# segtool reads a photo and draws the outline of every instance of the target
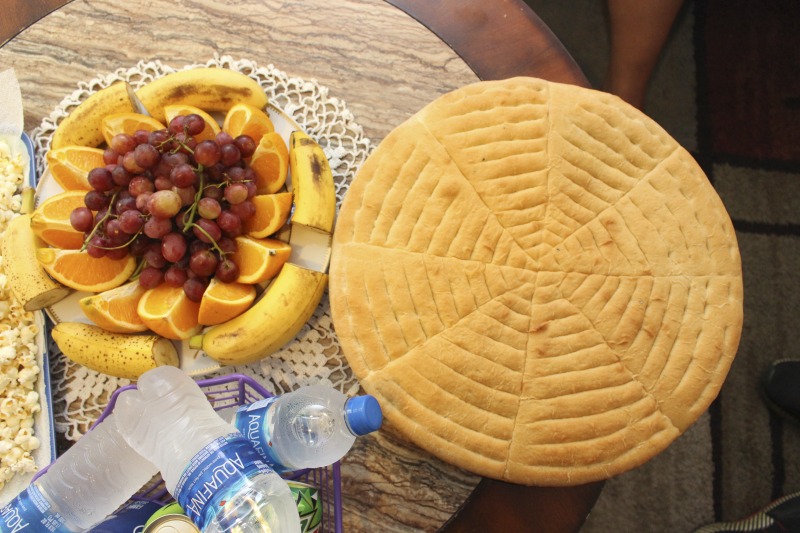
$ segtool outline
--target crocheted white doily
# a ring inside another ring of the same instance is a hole
[[[175,71],[204,66],[222,67],[242,72],[260,83],[272,104],[281,109],[322,146],[330,162],[336,183],[337,209],[354,175],[373,148],[343,101],[329,95],[328,89],[315,81],[292,77],[270,65],[261,68],[252,61],[223,56],[214,58],[203,64],[196,64],[177,69],[157,61],[140,61],[135,67],[118,70],[110,74],[80,84],[77,90],[62,100],[59,106],[31,133],[36,149],[37,167],[41,176],[46,165],[44,156],[49,149],[50,141],[58,123],[91,94],[121,80],[127,81],[136,89],[153,80]],[[319,383],[331,385],[348,394],[358,392],[358,384],[348,366],[333,330],[327,291],[314,315],[293,341],[278,352],[250,365],[226,367],[208,376],[242,373],[253,377],[277,395],[304,385]],[[51,340],[50,349],[54,411],[56,430],[70,440],[78,439],[101,414],[111,393],[130,382],[98,373],[67,360]]]

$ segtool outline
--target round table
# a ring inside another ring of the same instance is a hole
[[[250,59],[261,65],[272,64],[289,75],[316,80],[345,102],[368,137],[376,144],[397,125],[439,95],[474,81],[524,75],[587,86],[588,82],[554,35],[522,0],[442,0],[434,3],[429,0],[257,0],[246,2],[219,0],[147,0],[127,3],[104,0],[13,0],[0,26],[0,70],[14,66],[23,93],[26,132],[33,129],[81,82],[133,65],[142,59],[155,59],[177,68],[221,55]],[[524,487],[481,478],[457,469],[414,447],[389,429],[362,439],[342,463],[345,531],[524,531],[578,531],[602,488],[602,483],[568,488]]]

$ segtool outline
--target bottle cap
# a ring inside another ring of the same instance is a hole
[[[364,435],[377,430],[381,427],[383,418],[382,410],[376,398],[370,395],[357,396],[348,400],[345,407],[345,413],[348,425],[352,432],[356,435]]]

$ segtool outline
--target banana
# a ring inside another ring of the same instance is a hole
[[[309,319],[318,305],[326,287],[328,278],[327,274],[307,269],[290,263],[285,263],[278,275],[259,300],[249,309],[237,317],[225,323],[212,327],[206,332],[190,339],[190,347],[201,348],[207,355],[223,364],[230,365],[246,364],[259,360],[282,347],[294,337]]]
[[[171,341],[156,335],[136,335],[109,332],[97,326],[76,322],[61,322],[51,329],[52,337],[63,354],[71,360],[93,370],[120,378],[135,380],[146,371],[163,365],[179,366],[179,359],[176,347]]]
[[[133,107],[128,97],[125,82],[118,82],[91,95],[60,122],[53,135],[51,141],[51,149],[57,149],[72,145],[80,146],[97,147],[105,142],[102,132],[102,119],[109,114],[133,111]]]
[[[305,133],[295,130],[290,136],[290,152],[289,156],[292,188],[295,199],[295,208],[290,221],[294,224],[298,223],[330,233],[333,229],[336,206],[335,188],[330,165],[321,147]]]
[[[35,311],[51,305],[63,299],[69,294],[70,290],[50,278],[36,259],[36,251],[38,247],[45,246],[34,233],[31,227],[31,213],[19,215],[9,222],[2,239],[2,247],[3,267],[13,294],[26,311]]]
[[[153,117],[162,122],[166,119],[164,110],[165,106],[178,103],[197,107],[207,112],[226,112],[236,103],[246,103],[261,109],[265,108],[267,101],[266,95],[257,81],[240,72],[222,68],[197,68],[172,73],[148,83],[137,91],[136,95]]]

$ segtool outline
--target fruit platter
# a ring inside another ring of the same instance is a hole
[[[45,310],[53,321],[52,338],[66,357],[98,372],[133,380],[149,369],[164,364],[178,366],[195,376],[229,365],[249,364],[268,356],[292,340],[316,309],[327,285],[327,269],[336,208],[335,190],[330,166],[321,147],[279,109],[269,103],[261,86],[246,74],[222,68],[197,68],[166,74],[132,92],[123,81],[92,94],[57,125],[46,157],[47,167],[40,179],[26,220],[5,240],[20,269],[17,297],[31,307]]]

